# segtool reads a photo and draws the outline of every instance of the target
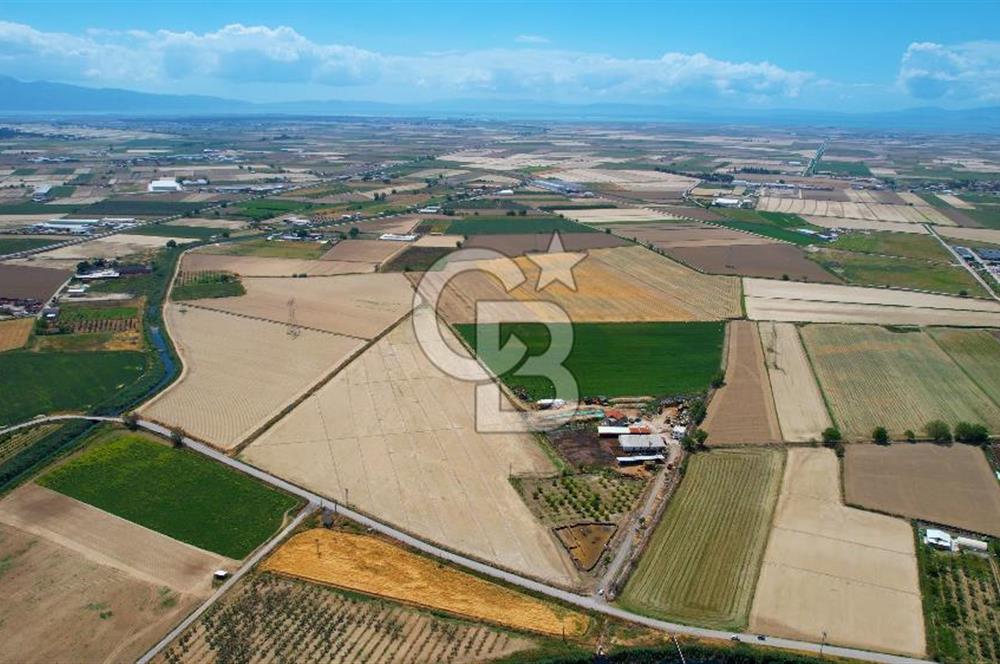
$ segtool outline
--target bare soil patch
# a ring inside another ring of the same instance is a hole
[[[768,244],[747,245],[733,244],[714,246],[692,246],[671,248],[666,251],[671,257],[707,273],[793,280],[826,283],[840,283],[840,279],[817,263],[807,258],[805,253],[800,247],[784,244]]]
[[[547,437],[563,458],[578,469],[592,467],[608,467],[616,465],[613,443],[601,438],[593,427],[562,429],[546,433]]]
[[[683,222],[661,224],[655,223],[614,225],[613,230],[618,235],[635,240],[643,244],[650,243],[654,246],[663,249],[669,249],[685,247],[698,247],[722,245],[778,245],[774,240],[722,227],[699,223]]]
[[[592,523],[586,523],[562,527],[555,529],[556,536],[567,550],[578,568],[583,571],[590,571],[596,566],[617,528],[614,524]]]
[[[218,271],[230,272],[245,277],[291,277],[296,275],[317,276],[327,276],[345,274],[374,272],[375,264],[326,260],[316,260],[209,254],[195,251],[185,253],[182,264],[182,269],[189,272]]]
[[[382,240],[354,240],[348,239],[337,243],[321,257],[321,260],[329,260],[349,262],[358,262],[379,264],[406,249],[411,243]]]
[[[831,643],[881,652],[891,652],[922,657],[925,651],[924,627],[913,534],[909,522],[848,507],[841,503],[838,462],[832,450],[812,448],[789,449],[783,483],[751,613],[749,628],[753,631],[781,637]]]
[[[708,445],[724,445],[781,442],[781,435],[764,361],[764,356],[756,325],[748,320],[729,322],[725,384],[713,395],[703,427],[709,434]]]
[[[194,241],[189,238],[175,238],[146,235],[115,234],[110,236],[59,248],[38,254],[39,259],[69,259],[74,260],[113,259],[160,249],[165,247],[167,242],[173,239],[179,246]]]
[[[993,536],[1000,536],[1000,487],[983,452],[979,448],[958,444],[950,446],[900,443],[888,446],[868,445],[851,445],[846,449],[844,482],[847,503],[870,509]]]
[[[45,303],[71,275],[70,271],[20,265],[5,264],[0,264],[0,298],[27,299],[35,299]]]

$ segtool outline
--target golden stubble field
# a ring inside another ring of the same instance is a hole
[[[323,378],[363,346],[362,340],[324,332],[301,330],[295,335],[289,334],[288,326],[170,302],[165,309],[165,322],[184,364],[182,376],[166,390],[138,410],[142,415],[170,426],[179,426],[191,435],[224,449],[232,448],[281,411],[289,403]]]
[[[827,408],[795,325],[790,323],[760,322],[758,327],[764,354],[765,364],[783,439],[789,442],[803,442],[820,440],[822,431],[832,425]]]
[[[184,254],[182,261],[182,270],[188,272],[211,271],[226,271],[246,277],[291,277],[295,275],[324,276],[375,272],[375,263],[348,262],[344,261],[283,258],[214,254],[192,251]]]
[[[35,318],[24,318],[0,321],[0,352],[4,351],[17,349],[23,347],[27,341],[34,326]]]
[[[246,448],[244,458],[251,463],[319,493],[342,501],[424,538],[529,575],[569,585],[577,582],[574,567],[551,532],[536,520],[508,479],[509,474],[547,474],[555,471],[530,434],[480,432],[476,429],[474,384],[452,378],[433,365],[416,342],[411,321],[405,321],[372,346]]]
[[[846,507],[841,500],[838,459],[831,450],[816,448],[793,448],[788,451],[784,478],[750,617],[750,630],[781,637],[829,643],[870,650],[920,656],[925,652],[924,626],[913,533],[908,521]]]

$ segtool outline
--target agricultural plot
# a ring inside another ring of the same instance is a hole
[[[154,660],[158,664],[169,664],[179,661],[202,664],[242,657],[244,653],[266,653],[280,661],[334,663],[362,661],[376,663],[444,662],[462,664],[502,659],[534,647],[532,640],[500,630],[437,616],[389,602],[344,594],[327,587],[267,573],[253,575],[242,581]]]
[[[48,352],[10,351],[0,355],[0,392],[5,396],[0,402],[0,426],[22,422],[40,414],[50,414],[72,412],[86,412],[136,383],[147,370],[147,361],[144,353],[127,351],[111,352]]]
[[[649,208],[613,208],[578,209],[574,208],[560,209],[555,210],[556,213],[579,222],[589,224],[598,224],[632,222],[652,222],[678,219],[679,217],[673,214]]]
[[[838,276],[848,283],[863,286],[878,286],[894,288],[902,288],[984,298],[989,297],[989,293],[980,284],[965,268],[948,262],[926,261],[894,256],[886,256],[840,251],[822,248],[811,255],[818,270],[820,265],[830,273]]]
[[[240,296],[246,292],[238,277],[233,273],[217,270],[196,272],[180,271],[173,283],[170,297],[175,301],[185,301],[214,298]]]
[[[309,260],[315,260],[320,258],[331,248],[328,242],[284,240],[253,239],[243,241],[209,245],[198,250],[202,253],[230,256],[242,256],[262,258],[275,258]]]
[[[994,402],[1000,403],[1000,339],[993,330],[961,330],[950,328],[933,328],[928,332],[935,341],[972,379]]]
[[[220,231],[237,231],[247,228],[247,223],[239,220],[232,220],[217,218],[181,217],[181,218],[163,223],[166,226],[177,226],[199,228],[211,228]]]
[[[184,226],[163,224],[148,224],[130,229],[128,235],[137,236],[149,236],[166,239],[173,239],[180,244],[183,239],[194,240],[205,240],[217,237],[227,236],[232,232],[227,226],[188,225]]]
[[[924,607],[927,624],[927,639],[928,655],[936,661],[948,664],[975,664],[1000,662],[1000,593],[995,564],[978,556],[960,555],[937,551],[925,544],[917,547]]]
[[[495,250],[511,258],[531,253],[546,253],[552,241],[552,233],[529,234],[475,235],[463,242],[462,247],[467,249],[478,248]],[[613,235],[602,233],[560,233],[560,241],[565,251],[572,252],[579,252],[612,247],[629,246],[629,242]]]
[[[335,275],[320,279],[244,278],[242,284],[246,295],[217,298],[200,302],[198,306],[289,326],[335,333],[342,335],[371,339],[404,316],[412,305],[413,294],[409,281],[400,274]]]
[[[411,243],[403,242],[376,240],[352,240],[348,239],[339,242],[321,256],[321,260],[330,260],[348,262],[358,262],[379,264],[391,258],[408,247]]]
[[[617,224],[611,228],[615,234],[645,244],[651,244],[657,248],[667,250],[671,249],[725,245],[729,246],[742,245],[775,245],[774,240],[727,228],[708,224],[688,222],[674,222],[670,223]]]
[[[928,231],[924,225],[901,222],[892,222],[842,218],[829,216],[805,216],[804,218],[810,225],[828,229],[840,229],[858,231],[882,231],[896,233],[905,233],[921,235],[928,235]],[[940,233],[943,229],[951,229],[951,227],[939,227],[935,229]]]
[[[756,324],[749,321],[734,321],[729,323],[725,383],[713,396],[709,403],[703,428],[709,434],[708,445],[724,445],[781,442],[781,433],[764,362],[765,358]]]
[[[680,194],[698,183],[698,180],[689,177],[651,170],[605,169],[585,168],[562,168],[546,175],[573,182],[609,185],[612,189],[636,192],[674,194],[676,198],[680,198]]]
[[[868,232],[866,233],[850,233],[842,235],[826,246],[843,251],[894,256],[929,261],[949,263],[954,261],[953,256],[935,239],[927,235],[887,232]]]
[[[782,451],[770,449],[733,449],[696,454],[689,460],[684,480],[671,500],[644,553],[620,597],[623,606],[641,613],[665,619],[723,629],[740,629],[745,625],[779,487],[783,456]]]
[[[913,534],[907,521],[846,507],[841,500],[837,458],[830,449],[794,448],[789,450],[781,490],[748,625],[755,632],[788,638],[820,641],[869,650],[923,656],[925,648],[923,623]]]
[[[724,325],[717,322],[693,323],[572,323],[572,346],[563,364],[576,379],[581,396],[657,396],[699,393],[705,389],[720,366]],[[551,383],[546,378],[516,375],[518,370],[528,358],[545,353],[551,343],[549,327],[561,327],[567,324],[501,324],[500,334],[502,347],[513,334],[528,348],[523,361],[499,377],[516,393],[530,400],[557,396]],[[455,328],[488,366],[495,367],[499,357],[488,350],[477,348],[476,325],[460,324]]]
[[[297,499],[268,487],[249,477],[184,449],[174,449],[142,434],[109,431],[96,437],[82,452],[37,480],[41,485],[183,542],[235,559],[242,559],[278,530],[286,514],[298,505]]]
[[[290,277],[298,275],[312,276],[326,276],[344,274],[374,272],[374,266],[353,262],[288,258],[276,258],[249,256],[238,256],[211,254],[198,251],[184,253],[181,270],[192,272],[217,271],[228,272],[247,277]]]
[[[411,246],[390,259],[378,268],[383,272],[423,272],[430,269],[441,259],[454,251],[456,247]]]
[[[321,380],[363,345],[359,340],[329,333],[301,329],[290,335],[288,326],[171,302],[165,309],[165,323],[184,364],[184,370],[179,380],[140,409],[144,416],[172,426],[180,426],[192,435],[226,449],[232,448],[272,418],[280,414],[286,405]]]
[[[752,320],[796,322],[837,323],[868,323],[892,325],[946,325],[1000,327],[1000,305],[991,301],[977,299],[885,289],[822,284],[809,284],[750,278],[744,278],[743,283],[747,316]]]
[[[37,255],[38,259],[65,261],[77,261],[103,259],[107,260],[123,258],[127,256],[155,251],[163,248],[169,240],[173,239],[180,245],[191,242],[191,239],[127,234],[116,234],[110,236],[47,251]]]
[[[980,242],[1000,245],[1000,229],[978,228],[937,228],[936,231],[943,237],[964,242],[973,243]]]
[[[20,319],[4,320],[0,321],[0,352],[14,350],[21,348],[26,344],[34,326],[34,318],[22,318]]]
[[[879,203],[845,202],[792,198],[770,197],[760,197],[757,207],[758,211],[779,212],[810,216],[824,216],[904,223],[926,223],[950,226],[957,224],[936,208],[932,207],[921,199],[921,205],[896,205]]]
[[[786,244],[727,244],[722,245],[672,248],[665,251],[669,256],[700,271],[711,274],[732,275],[825,283],[841,283],[836,274],[810,259],[801,248]]]
[[[611,473],[592,473],[548,478],[521,477],[513,480],[525,501],[539,519],[548,525],[565,525],[590,520],[617,521],[631,510],[632,506],[643,490],[645,484],[642,480]]]
[[[54,243],[59,240],[48,238],[32,238],[10,237],[0,237],[0,256],[17,253],[34,249],[38,249]]]
[[[847,503],[874,510],[993,536],[1000,536],[1000,488],[983,452],[978,448],[959,444],[951,446],[900,443],[889,446],[851,445],[847,447],[844,477],[845,496]]]
[[[727,209],[719,210],[722,217],[717,223],[728,228],[802,246],[814,244],[817,240],[814,233],[819,228],[810,228],[809,224],[801,217],[796,214],[743,209]]]
[[[36,426],[18,429],[0,436],[0,467],[18,454],[27,449],[58,428],[59,424],[44,424]]]
[[[518,235],[543,233],[548,235],[555,231],[562,233],[592,233],[597,231],[589,227],[554,215],[535,217],[506,216],[500,217],[468,217],[451,221],[444,230],[445,234],[466,236],[483,235],[514,234]]]
[[[795,326],[790,323],[760,322],[758,329],[764,351],[764,359],[783,440],[791,442],[819,441],[822,431],[832,425],[827,408]]]
[[[246,448],[244,455],[249,462],[322,494],[349,500],[351,505],[430,540],[526,574],[568,584],[575,582],[575,571],[550,532],[536,520],[509,481],[509,475],[550,474],[556,470],[528,434],[480,433],[475,424],[475,385],[452,378],[435,366],[417,343],[412,324],[407,321],[393,329]]]
[[[498,585],[410,552],[377,537],[324,529],[312,529],[293,536],[262,564],[264,570],[318,582],[480,621],[516,629],[557,636],[580,637],[588,631],[590,621],[587,616]]]
[[[0,264],[0,298],[23,299],[34,299],[44,303],[68,280],[72,273],[64,270],[9,264]]]
[[[18,662],[46,664],[63,661],[114,662],[135,660],[202,600],[201,596],[178,593],[162,583],[153,583],[131,575],[104,561],[96,561],[90,553],[75,550],[70,546],[0,523],[0,560],[4,561],[0,587],[4,600],[0,605],[0,638],[4,645],[4,656]]]
[[[834,419],[845,437],[855,440],[869,440],[876,426],[885,426],[891,437],[900,439],[908,429],[919,433],[927,422],[940,419],[954,426],[959,420],[984,424],[992,431],[1000,430],[1000,409],[926,333],[918,331],[899,332],[876,326],[810,325],[801,329],[803,341]]]

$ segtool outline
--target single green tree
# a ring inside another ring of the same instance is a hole
[[[823,443],[827,445],[831,445],[842,442],[842,437],[841,433],[837,427],[832,426],[824,429],[821,435]]]
[[[924,425],[924,432],[934,443],[948,443],[952,442],[952,436],[950,428],[948,424],[941,420],[933,420]]]
[[[874,429],[872,437],[873,441],[877,444],[883,445],[887,445],[889,442],[889,438],[887,430],[884,426],[879,426]]]
[[[955,440],[962,443],[980,445],[989,442],[989,430],[982,424],[965,422],[963,421],[956,424],[954,431]]]

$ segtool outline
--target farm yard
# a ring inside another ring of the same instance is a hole
[[[846,503],[864,508],[993,536],[1000,537],[1000,487],[982,450],[972,446],[899,443],[887,446],[851,445],[847,447],[844,468],[844,486]]]
[[[294,535],[262,564],[263,570],[338,587],[506,627],[554,636],[580,637],[587,633],[591,620],[585,615],[507,588],[413,553],[377,537],[325,529],[312,529]]]
[[[555,469],[529,434],[479,432],[475,419],[475,384],[454,379],[435,366],[416,342],[412,324],[407,320],[384,336],[247,447],[242,454],[251,463],[325,495],[345,498],[353,506],[427,539],[520,572],[561,583],[573,583],[576,574],[552,534],[537,521],[508,480],[511,474],[552,474]],[[489,510],[479,509],[484,502],[492,506]]]
[[[168,237],[148,235],[126,234],[117,234],[63,247],[38,254],[35,260],[56,261],[77,261],[103,259],[107,260],[122,258],[127,256],[155,251],[164,247],[168,241],[172,239],[180,245],[194,241],[180,237]]]
[[[139,409],[142,415],[170,426],[179,426],[189,434],[224,449],[233,448],[278,414],[299,395],[304,393],[362,347],[362,341],[350,337],[304,329],[289,335],[289,325],[248,318],[180,303],[171,303],[166,306],[164,321],[184,363],[182,376],[167,389]]]
[[[704,390],[720,367],[724,327],[722,323],[697,322],[693,323],[572,323],[571,347],[564,365],[577,381],[581,396],[605,396],[610,397],[694,394]],[[556,396],[551,382],[542,377],[515,375],[529,357],[541,355],[551,346],[550,328],[559,329],[567,324],[501,324],[499,334],[502,347],[513,334],[528,347],[523,362],[501,375],[501,379],[516,393],[531,401]],[[472,349],[477,350],[476,325],[460,324],[455,328]],[[489,366],[495,366],[499,358],[487,349],[477,349],[481,358]]]
[[[783,440],[790,442],[820,441],[821,432],[832,425],[827,407],[800,339],[796,325],[789,323],[759,322],[758,328],[764,353],[765,365]]]
[[[764,360],[764,354],[756,324],[749,321],[733,321],[728,324],[728,333],[725,374],[725,383],[710,400],[703,428],[709,435],[708,444],[714,446],[724,445],[781,442],[781,434]]]
[[[922,657],[925,651],[924,629],[913,534],[909,524],[904,520],[846,507],[841,500],[838,463],[833,450],[794,447],[788,450],[783,480],[769,540],[754,597],[749,626],[752,631],[777,636]]]
[[[241,582],[153,661],[159,664],[172,664],[179,661],[201,664],[238,658],[254,661],[264,660],[266,654],[282,661],[325,663],[363,661],[377,663],[446,662],[461,664],[502,659],[536,646],[531,639],[503,631],[439,616],[381,600],[345,594],[331,588],[269,573],[258,573]]]
[[[802,339],[834,419],[846,439],[869,440],[875,427],[884,425],[893,439],[902,439],[907,429],[922,435],[922,428],[931,420],[943,420],[952,426],[961,421],[984,424],[992,431],[1000,430],[1000,407],[924,332],[915,330],[895,331],[878,326],[808,325],[801,329]]]
[[[261,484],[247,476],[216,464],[190,451],[172,448],[146,435],[110,430],[95,436],[83,451],[39,479],[41,485],[191,545],[235,559],[242,559],[277,531],[286,515],[298,505],[298,500]]]
[[[644,553],[619,599],[624,608],[655,617],[708,627],[738,630],[745,626],[781,478],[783,454],[780,450],[743,448],[699,453],[690,458],[684,480],[671,500]]]
[[[512,480],[531,510],[546,525],[566,525],[589,520],[617,521],[631,510],[634,503],[644,489],[645,482],[640,479],[609,473],[593,473],[546,478],[516,477]]]

